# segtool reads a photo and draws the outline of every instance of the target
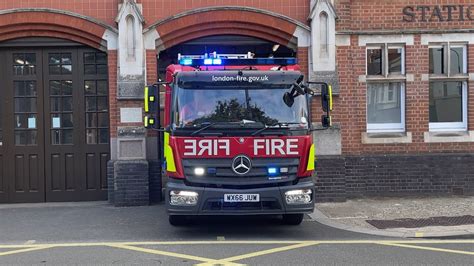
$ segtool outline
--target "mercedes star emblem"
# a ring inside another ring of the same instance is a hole
[[[241,155],[237,155],[233,160],[232,165],[232,169],[235,173],[239,175],[243,175],[249,172],[251,168],[251,161],[247,156]]]

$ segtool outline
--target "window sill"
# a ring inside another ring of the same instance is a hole
[[[439,143],[460,142],[474,142],[474,131],[446,131],[442,132],[424,132],[424,141],[427,143]]]
[[[405,82],[403,81],[409,82],[413,82],[415,78],[414,74],[407,74],[405,75],[390,75],[387,77],[379,75],[360,75],[359,77],[359,81],[360,83],[373,82]]]
[[[453,75],[448,77],[447,75],[431,74],[428,75],[430,81],[431,80],[447,80],[460,81],[464,81],[469,80],[469,74],[467,74]]]
[[[362,135],[362,143],[365,144],[395,144],[412,143],[412,133],[410,132],[398,133],[394,132],[376,133],[369,133],[363,132]]]

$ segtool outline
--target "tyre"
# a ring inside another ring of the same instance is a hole
[[[284,224],[289,225],[298,225],[302,223],[304,216],[304,214],[284,214],[282,220]]]
[[[169,215],[169,223],[174,226],[182,226],[186,224],[186,216],[176,215]]]

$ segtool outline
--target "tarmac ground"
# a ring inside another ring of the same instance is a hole
[[[116,208],[104,203],[67,203],[54,204],[0,205],[0,265],[29,265],[33,264],[50,265],[87,264],[164,265],[289,265],[337,264],[342,265],[406,265],[421,264],[444,265],[471,265],[474,258],[474,237],[469,236],[457,237],[453,239],[397,238],[358,233],[326,226],[308,216],[300,226],[281,225],[279,217],[203,217],[193,220],[188,226],[174,227],[168,224],[165,208],[161,205],[141,207]]]

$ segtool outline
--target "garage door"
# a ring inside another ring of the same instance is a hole
[[[0,96],[1,100],[0,115],[0,202],[30,202],[104,200],[107,195],[106,165],[109,158],[109,126],[107,64],[107,55],[99,51],[85,48],[43,49],[5,49],[0,51]]]

